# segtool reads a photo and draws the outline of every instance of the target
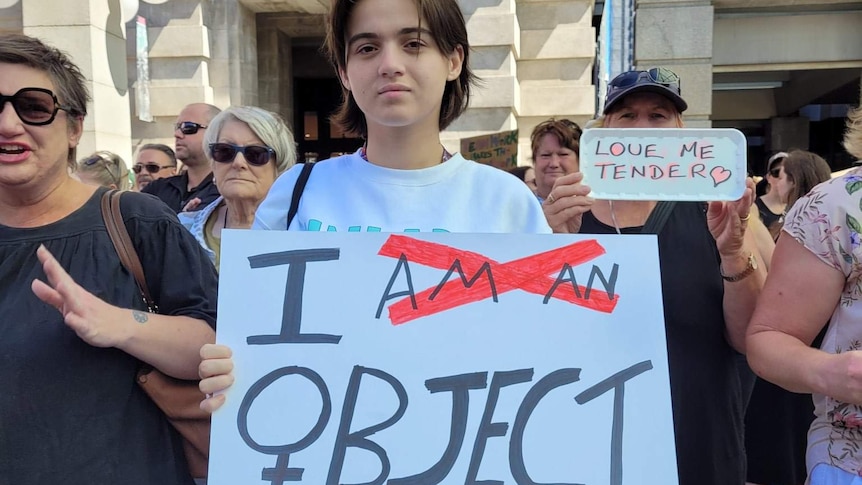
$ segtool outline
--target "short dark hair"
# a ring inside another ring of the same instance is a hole
[[[561,119],[551,118],[535,126],[531,134],[531,145],[532,157],[534,161],[542,138],[547,134],[551,134],[555,136],[562,147],[570,148],[579,156],[579,140],[582,134],[582,128],[576,123],[568,119]]]
[[[472,86],[478,81],[469,66],[469,45],[465,20],[462,12],[456,0],[404,0],[415,2],[420,18],[425,20],[439,50],[445,54],[452,54],[460,44],[463,50],[463,62],[461,72],[458,78],[447,82],[444,91],[438,125],[439,129],[443,130],[462,114],[468,105]],[[347,28],[352,11],[361,0],[332,0],[332,4],[327,20],[327,31],[324,49],[338,75],[346,69],[347,60],[346,53]],[[367,124],[365,116],[353,98],[352,93],[342,85],[342,101],[337,111],[332,115],[331,120],[341,126],[344,131],[350,134],[363,137],[367,137]]]
[[[24,65],[46,73],[50,79],[53,85],[60,103],[69,107],[68,124],[81,123],[87,112],[87,104],[90,98],[86,85],[85,78],[78,66],[74,64],[68,55],[56,48],[47,45],[39,39],[21,34],[1,34],[0,39],[0,63]],[[76,155],[76,148],[71,148],[67,156],[67,163],[70,169],[74,170],[77,166]]]
[[[176,156],[174,150],[168,146],[163,144],[152,143],[142,145],[138,150],[138,153],[145,150],[152,150],[159,151],[163,153],[168,156],[172,164],[176,165]]]

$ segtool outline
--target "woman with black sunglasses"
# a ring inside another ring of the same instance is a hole
[[[179,214],[180,221],[191,231],[218,268],[219,264],[221,230],[228,228],[247,229],[251,227],[257,209],[277,177],[295,163],[296,155],[293,135],[279,115],[256,107],[246,106],[228,108],[211,120],[203,140],[204,150],[211,161],[214,175],[213,179],[221,196],[197,212],[185,212]]]
[[[136,252],[140,253],[147,285],[159,311],[150,314],[132,273],[123,266],[107,231],[99,204],[108,189],[84,184],[72,176],[89,97],[84,76],[67,55],[29,36],[0,34],[0,336],[0,482],[13,484],[60,483],[78,484],[193,485],[180,438],[163,413],[137,383],[138,372],[148,365],[178,379],[196,380],[200,346],[214,340],[217,277],[211,262],[169,208],[154,198],[133,192],[121,192],[120,211]]]

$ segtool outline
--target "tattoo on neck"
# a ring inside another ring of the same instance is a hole
[[[132,313],[133,317],[138,323],[142,324],[147,322],[148,321],[148,317],[147,313],[141,311],[135,310],[133,310]]]

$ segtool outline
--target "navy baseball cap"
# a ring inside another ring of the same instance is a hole
[[[669,99],[680,113],[684,112],[688,107],[686,102],[681,96],[681,82],[679,76],[671,70],[664,68],[654,68],[644,71],[635,70],[620,74],[609,82],[604,106],[603,114],[607,114],[615,104],[627,95],[639,92],[652,92],[663,96]]]

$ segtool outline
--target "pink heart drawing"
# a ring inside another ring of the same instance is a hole
[[[714,188],[731,178],[732,172],[729,170],[719,166],[712,168],[710,174],[714,182]]]

